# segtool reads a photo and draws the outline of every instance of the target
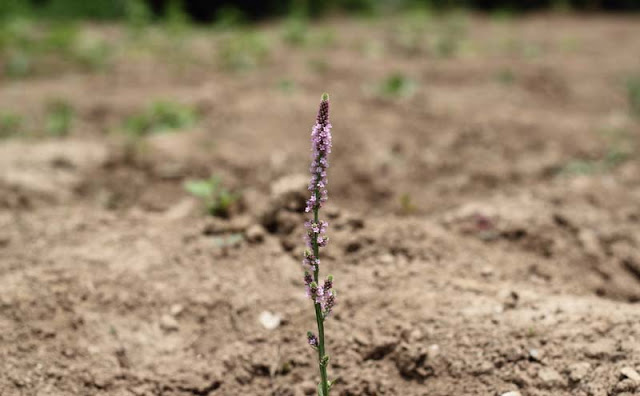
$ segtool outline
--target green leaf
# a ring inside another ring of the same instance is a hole
[[[185,182],[184,189],[185,187],[186,191],[197,197],[202,198],[209,198],[213,193],[214,188],[211,182],[207,180],[192,180]]]
[[[325,396],[322,389],[321,383],[318,383],[317,390],[318,388],[318,395],[321,396]]]

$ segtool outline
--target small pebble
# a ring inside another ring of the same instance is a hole
[[[382,264],[389,264],[393,263],[394,259],[393,255],[386,253],[388,254],[384,254],[379,257],[379,262]]]
[[[170,314],[175,317],[179,315],[183,312],[184,308],[182,305],[178,304],[173,304],[170,309]]]
[[[580,362],[572,364],[568,367],[569,379],[573,382],[579,382],[584,379],[590,370],[591,366],[588,362]]]
[[[280,315],[272,313],[268,311],[263,311],[260,315],[258,319],[262,326],[268,330],[272,330],[278,327],[281,323],[282,319]]]
[[[161,317],[160,324],[161,329],[168,332],[175,331],[179,330],[179,325],[177,321],[173,316],[166,314]]]
[[[246,237],[249,242],[253,242],[255,243],[262,242],[264,239],[266,231],[265,230],[261,225],[257,224],[252,224],[246,231]]]
[[[625,367],[620,370],[621,377],[630,379],[635,381],[640,382],[640,375],[637,371],[630,367]]]
[[[542,356],[541,352],[537,349],[530,349],[529,352],[529,356],[530,360],[539,362],[540,361]]]
[[[433,344],[428,347],[428,358],[433,358],[437,357],[440,353],[440,349],[439,345],[435,344]]]
[[[552,387],[562,385],[564,381],[563,377],[554,369],[549,367],[545,367],[538,372],[538,376],[544,385],[548,387]]]
[[[489,266],[485,266],[481,271],[481,275],[485,277],[489,277],[493,275],[494,273],[494,272],[493,268]]]

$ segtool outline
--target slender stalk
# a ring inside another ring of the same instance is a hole
[[[327,198],[327,179],[328,155],[331,151],[331,125],[329,121],[329,101],[328,94],[323,94],[316,122],[313,128],[311,136],[313,156],[310,168],[311,178],[309,185],[311,196],[307,202],[305,212],[313,212],[313,219],[304,223],[307,230],[306,241],[308,250],[305,251],[303,263],[305,267],[305,287],[308,295],[312,300],[314,305],[318,334],[317,338],[312,332],[307,332],[308,342],[318,352],[318,363],[321,379],[318,388],[319,396],[329,396],[330,386],[327,373],[328,359],[326,352],[324,328],[324,323],[330,314],[335,303],[335,292],[333,286],[333,278],[330,274],[321,285],[319,270],[319,249],[327,244],[326,230],[328,223],[319,219],[319,209]]]
[[[324,321],[321,304],[315,302],[315,310],[318,332],[318,360],[321,379],[321,386],[323,394],[322,396],[329,396],[328,382],[327,377],[327,365],[322,363],[325,355]],[[312,238],[313,250],[314,257],[319,257],[319,247],[317,241],[317,234],[314,233]],[[313,275],[315,283],[319,282],[319,267],[317,265]],[[318,207],[313,209],[314,215],[314,222],[319,223]],[[320,200],[318,188],[314,192],[317,200]]]

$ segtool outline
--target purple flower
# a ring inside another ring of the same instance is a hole
[[[335,305],[335,292],[331,291],[327,293],[323,299],[322,304],[322,308],[324,317],[328,317],[331,313],[333,308]]]
[[[333,276],[331,275],[329,275],[326,279],[323,284],[323,289],[326,291],[328,291],[332,289],[333,285]]]
[[[316,121],[311,133],[312,151],[312,161],[310,167],[311,179],[308,188],[312,195],[307,202],[305,212],[317,211],[328,198],[326,187],[327,185],[327,169],[329,165],[328,156],[331,152],[332,143],[331,128],[332,127],[329,121],[329,105],[328,96],[323,96],[318,113]]]
[[[313,277],[309,272],[305,272],[304,277],[305,290],[305,294],[309,297],[311,297],[311,284],[315,282],[313,282]]]
[[[319,265],[320,261],[320,260],[313,256],[312,252],[308,250],[305,250],[304,255],[302,262],[303,268],[307,271],[314,272]]]
[[[323,293],[322,298],[319,302],[323,311],[324,316],[327,317],[331,313],[332,309],[335,305],[336,299],[335,291],[333,289],[333,276],[329,275],[324,282],[322,286]]]
[[[307,334],[308,341],[309,345],[315,348],[318,346],[318,341],[317,337],[313,333],[309,331]]]
[[[312,281],[306,288],[306,295],[315,303],[321,304],[323,300],[324,291],[323,290],[316,282]]]
[[[320,221],[317,223],[308,221],[304,224],[307,231],[305,237],[305,241],[308,248],[313,249],[313,241],[314,237],[319,247],[325,247],[328,241],[328,237],[326,235],[326,231],[328,227],[328,223],[325,221]]]

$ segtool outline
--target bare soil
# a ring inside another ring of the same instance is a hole
[[[314,395],[318,376],[314,352],[305,344],[305,333],[314,328],[313,310],[303,294],[301,262],[304,187],[309,158],[309,134],[321,92],[331,92],[334,144],[327,209],[331,239],[321,271],[334,274],[340,301],[326,327],[335,395],[503,395],[632,395],[640,392],[640,162],[638,157],[640,124],[629,112],[624,79],[640,71],[640,19],[627,17],[539,15],[501,22],[483,17],[469,18],[459,52],[448,58],[397,43],[399,20],[367,21],[333,20],[322,25],[337,37],[332,45],[301,48],[276,44],[264,66],[244,72],[224,71],[215,65],[216,42],[202,32],[181,44],[179,54],[150,55],[144,51],[122,53],[110,70],[98,74],[74,70],[20,81],[1,80],[0,107],[41,119],[45,99],[64,96],[78,114],[70,137],[55,139],[11,139],[0,142],[0,395]],[[117,132],[122,119],[155,100],[167,98],[197,107],[202,120],[187,130],[150,136],[131,144]],[[184,193],[184,180],[218,174],[226,186],[243,194],[228,220],[205,216],[200,202]],[[377,83],[396,71],[415,81],[415,93],[398,98],[377,94]],[[91,32],[124,41],[120,27],[89,26]],[[259,318],[266,311],[282,319],[275,329],[266,329]],[[622,161],[606,162],[613,149],[624,152]],[[202,62],[178,59],[185,53],[198,53]],[[281,89],[283,79],[295,83],[292,90]],[[277,26],[260,28],[276,37]]]

